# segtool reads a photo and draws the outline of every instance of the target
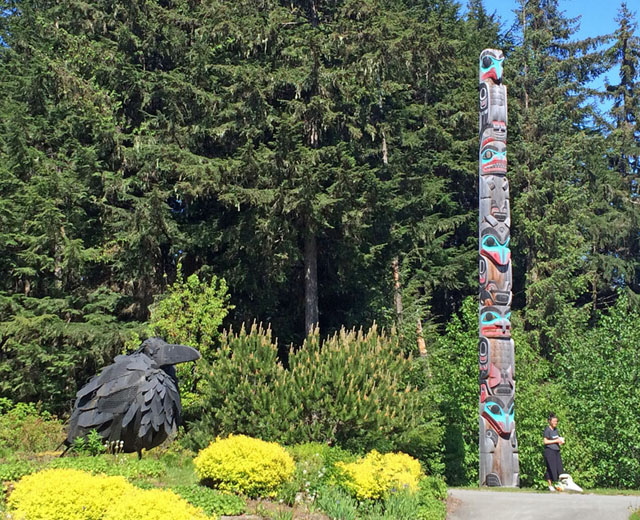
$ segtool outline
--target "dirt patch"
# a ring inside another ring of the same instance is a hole
[[[247,513],[254,516],[246,518],[246,520],[257,518],[258,519],[270,519],[279,514],[292,513],[292,520],[329,520],[331,518],[320,512],[310,512],[306,505],[302,504],[291,507],[284,504],[276,503],[266,500],[249,500],[247,503]],[[232,517],[239,520],[244,517]]]
[[[460,506],[461,502],[461,500],[457,498],[455,498],[450,495],[448,495],[446,503],[447,517],[448,517],[450,513],[452,513]]]

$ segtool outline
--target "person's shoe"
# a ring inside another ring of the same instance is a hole
[[[555,489],[560,492],[564,491],[564,488],[563,487],[559,485],[555,485]]]
[[[552,492],[556,492],[556,488],[552,486],[548,486],[549,491]]]

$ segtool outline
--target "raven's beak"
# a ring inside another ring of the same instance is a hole
[[[159,366],[172,365],[197,360],[201,357],[199,352],[194,348],[187,346],[175,344],[166,344],[156,356],[157,357],[156,361]]]

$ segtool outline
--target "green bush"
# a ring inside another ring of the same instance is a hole
[[[421,500],[415,516],[416,520],[445,520],[446,516],[446,503],[431,497],[428,497],[423,500]]]
[[[74,452],[83,455],[87,455],[94,456],[106,452],[106,447],[100,435],[94,428],[84,437],[78,437],[74,439],[72,447]]]
[[[441,429],[434,396],[419,390],[407,380],[413,372],[414,363],[400,355],[396,337],[380,333],[374,326],[368,333],[344,330],[322,342],[317,334],[311,335],[299,350],[290,350],[288,371],[278,362],[278,347],[269,329],[254,325],[248,333],[243,327],[239,334],[227,333],[221,337],[221,348],[207,378],[205,389],[207,406],[202,418],[190,434],[196,446],[215,435],[242,433],[288,444],[295,444],[313,441],[345,447],[353,451],[365,452],[375,448],[381,451],[401,450],[426,460],[439,461]]]
[[[416,515],[419,505],[417,495],[406,490],[401,490],[392,493],[387,497],[382,505],[382,512],[371,515],[371,519],[390,520],[415,520]]]
[[[186,445],[196,450],[205,447],[213,438],[234,433],[256,436],[268,440],[282,440],[282,434],[294,420],[294,411],[282,388],[284,377],[284,369],[278,361],[278,350],[269,330],[254,324],[248,333],[243,326],[237,335],[233,330],[224,332],[220,339],[221,346],[214,356],[214,360],[205,375],[203,392],[206,406],[201,418],[192,428],[185,440]]]
[[[332,486],[327,486],[320,488],[316,501],[316,506],[333,520],[356,520],[360,518],[358,510],[358,502],[347,493],[339,488]]]
[[[640,406],[640,363],[638,347],[640,343],[640,309],[633,306],[626,296],[621,295],[614,307],[597,315],[595,323],[575,327],[567,331],[560,340],[562,351],[556,358],[554,365],[558,381],[558,398],[563,401],[565,410],[559,414],[559,430],[566,440],[562,448],[564,467],[582,487],[640,488],[640,422],[637,417]]]
[[[37,468],[30,462],[23,460],[15,460],[12,461],[0,463],[0,482],[9,481],[16,481],[26,475],[33,473]]]
[[[318,490],[336,479],[340,473],[334,465],[338,462],[351,462],[356,460],[356,456],[345,450],[319,443],[305,443],[286,448],[295,460],[295,471],[291,480],[284,483],[279,493],[279,498],[289,505],[293,505],[296,500],[300,498],[301,493],[304,500],[310,503],[314,501],[318,494]]]
[[[219,329],[224,319],[233,307],[230,303],[225,280],[214,276],[208,281],[201,280],[198,274],[192,274],[184,281],[180,264],[178,264],[177,279],[159,299],[152,305],[149,327],[151,334],[163,337],[167,342],[188,345],[198,349],[204,360],[211,361],[211,356],[218,345]],[[195,367],[190,363],[178,365],[176,369],[180,388],[183,411],[186,420],[190,420],[198,416],[202,407],[201,394],[199,384],[206,363],[198,363]]]
[[[448,493],[448,490],[443,478],[439,476],[426,476],[419,481],[418,497],[422,502],[428,498],[434,498],[441,501],[446,501]]]
[[[177,486],[172,490],[193,505],[203,510],[206,514],[211,516],[216,515],[241,515],[246,510],[246,503],[244,499],[236,495],[220,492],[197,484],[188,486]]]
[[[17,452],[34,453],[55,449],[64,440],[64,430],[61,422],[47,412],[40,409],[39,405],[31,403],[15,403],[5,398],[0,398],[0,455],[6,455]]]
[[[242,435],[232,435],[225,439],[218,439],[202,450],[194,460],[197,475],[203,482],[221,490],[241,493],[251,497],[274,497],[281,485],[292,477],[295,464],[292,457],[278,443],[268,442]]]
[[[287,436],[287,442],[292,443],[312,440],[342,446],[353,451],[364,452],[374,449],[381,451],[403,450],[421,457],[438,456],[440,439],[438,419],[433,409],[426,404],[416,386],[406,380],[412,370],[413,362],[400,353],[397,336],[378,331],[375,325],[368,332],[344,329],[321,342],[317,333],[309,337],[298,351],[291,350],[289,357],[289,377],[287,381],[287,390],[293,401],[297,419]]]

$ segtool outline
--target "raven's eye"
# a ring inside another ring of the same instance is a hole
[[[491,236],[490,236],[486,238],[485,242],[485,246],[490,247],[496,247],[499,245],[495,238]]]
[[[486,69],[491,67],[492,65],[492,61],[490,57],[488,56],[484,56],[482,60],[482,67]]]
[[[494,404],[489,407],[490,412],[496,415],[500,415],[501,411],[500,407],[498,405]]]

